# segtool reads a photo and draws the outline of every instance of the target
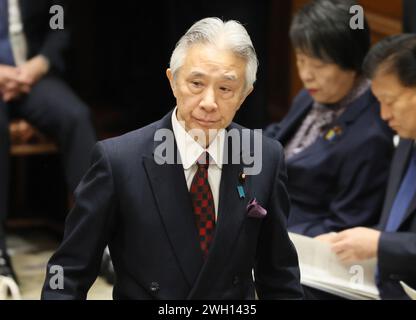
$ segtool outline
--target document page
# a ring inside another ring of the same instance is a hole
[[[374,275],[376,267],[376,259],[362,261],[352,264],[344,264],[339,261],[336,256],[331,250],[329,244],[309,237],[292,233],[288,233],[296,248],[298,255],[301,274],[301,283],[304,285],[350,299],[379,299],[379,293],[374,281]]]

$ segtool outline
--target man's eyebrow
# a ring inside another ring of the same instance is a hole
[[[205,73],[198,71],[193,71],[190,73],[190,77],[205,77],[206,75]],[[228,75],[226,74],[221,77],[224,79],[230,81],[236,81],[237,79],[237,77],[235,75],[231,74]]]
[[[206,75],[203,73],[198,71],[195,71],[191,72],[190,76],[195,77],[203,77]]]
[[[237,80],[237,77],[234,75],[224,75],[223,78],[227,80],[233,81]]]

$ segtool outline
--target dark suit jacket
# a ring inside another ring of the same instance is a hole
[[[373,225],[378,222],[382,206],[393,147],[392,138],[392,133],[378,116],[379,104],[369,89],[359,98],[348,106],[346,110],[336,121],[332,127],[339,126],[343,132],[331,141],[321,137],[305,150],[287,160],[288,188],[292,204],[288,223],[289,231],[310,236],[314,236],[332,231],[337,231],[360,225]],[[302,90],[295,99],[293,105],[288,114],[281,123],[272,125],[266,129],[266,134],[286,145],[296,132],[312,106],[313,100],[306,90]]]
[[[64,1],[60,0],[19,0],[21,14],[24,30],[28,44],[28,58],[41,54],[48,58],[52,68],[59,71],[64,69],[63,51],[68,47],[69,41],[68,11]],[[64,9],[64,18],[65,26],[63,30],[52,30],[49,23],[53,15],[49,11],[53,5],[61,5]]]
[[[162,119],[148,126],[119,137],[99,142],[94,149],[92,164],[76,191],[76,204],[68,218],[63,243],[48,263],[48,270],[53,265],[64,266],[64,290],[53,290],[49,287],[50,273],[47,276],[42,295],[43,299],[83,299],[98,275],[103,248],[109,244],[117,279],[112,296],[117,299],[253,299],[255,285],[259,298],[299,298],[303,295],[300,287],[297,255],[286,231],[286,220],[289,209],[289,201],[285,186],[286,178],[285,167],[281,146],[268,138],[261,138],[263,151],[261,174],[254,176],[249,176],[244,184],[246,197],[242,200],[236,191],[243,164],[227,164],[223,166],[221,178],[218,217],[215,237],[206,261],[204,262],[199,246],[191,201],[181,164],[157,165],[152,152],[163,142],[154,142],[155,130],[166,128],[172,130],[170,113]],[[265,219],[248,217],[246,207],[249,200],[255,197],[268,212]],[[241,158],[242,154],[230,144],[229,151]],[[241,130],[240,126],[233,124],[229,127]],[[252,276],[253,266],[256,281],[254,285]]]
[[[380,296],[385,299],[403,299],[408,298],[397,281],[401,280],[416,288],[416,195],[415,195],[408,210],[406,215],[401,223],[397,232],[382,232],[379,243],[378,256],[379,286]],[[404,175],[407,169],[412,147],[414,142],[411,140],[401,140],[394,157],[392,164],[388,185],[387,192],[379,227],[383,231],[387,223],[390,211]]]

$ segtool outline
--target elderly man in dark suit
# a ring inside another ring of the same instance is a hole
[[[167,75],[178,106],[162,119],[148,126],[119,137],[99,142],[94,149],[91,167],[76,191],[76,204],[68,218],[63,243],[49,261],[42,299],[84,299],[98,272],[102,250],[108,243],[117,277],[112,296],[117,299],[254,299],[256,290],[260,298],[279,299],[296,299],[302,297],[297,256],[286,230],[286,220],[289,209],[289,201],[285,186],[286,176],[282,148],[278,143],[233,123],[232,119],[253,87],[257,69],[257,59],[251,40],[244,27],[236,21],[224,22],[217,18],[206,18],[195,23],[179,41],[172,55]],[[59,285],[58,268],[62,268],[63,282]],[[250,155],[254,156],[254,162],[246,161]]]
[[[68,28],[54,30],[49,26],[52,15],[48,13],[53,5],[62,5],[61,1],[0,0],[0,182],[0,275],[12,276],[13,272],[6,249],[4,232],[2,227],[8,211],[7,205],[9,178],[9,119],[13,117],[24,118],[44,132],[56,138],[62,152],[69,191],[73,191],[88,167],[89,154],[95,144],[95,134],[90,120],[88,108],[57,75],[64,67],[62,53],[68,43]]]
[[[372,89],[381,104],[381,116],[401,138],[394,157],[390,172],[386,196],[381,218],[377,228],[373,229],[360,227],[345,230],[336,234],[323,235],[317,238],[332,243],[332,247],[341,260],[348,263],[376,257],[378,258],[376,282],[382,299],[404,299],[408,298],[399,284],[399,279],[416,288],[416,152],[415,148],[416,130],[416,35],[404,34],[386,38],[376,45],[369,53],[364,63],[365,72],[372,80]]]

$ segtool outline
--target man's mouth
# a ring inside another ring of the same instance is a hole
[[[202,126],[206,127],[210,127],[216,123],[218,121],[212,120],[206,120],[198,118],[195,118],[194,116],[194,120],[199,124]]]

